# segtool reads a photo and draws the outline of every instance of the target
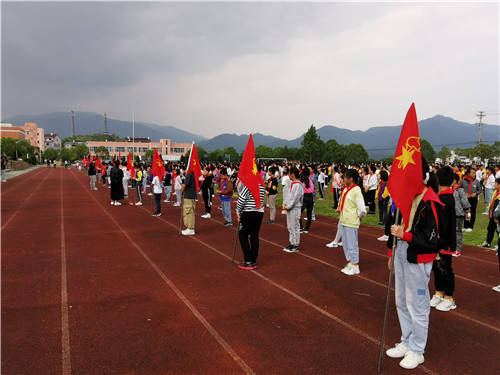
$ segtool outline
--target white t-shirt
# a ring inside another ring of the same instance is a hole
[[[320,183],[324,183],[325,181],[325,174],[322,172],[321,171],[318,177],[318,182]]]
[[[487,179],[485,184],[485,188],[490,189],[494,189],[495,183],[495,177],[492,173]]]
[[[162,192],[161,182],[160,181],[158,176],[154,176],[152,181],[153,187],[153,193],[157,194],[161,194]]]
[[[378,185],[378,179],[376,174],[372,174],[374,175],[369,176],[368,183],[369,190],[376,190]]]
[[[282,178],[281,182],[282,184],[282,186],[286,186],[288,181],[290,181],[290,179],[288,175],[284,175]]]

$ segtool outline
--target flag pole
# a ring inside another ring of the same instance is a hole
[[[391,292],[392,283],[394,266],[395,258],[395,254],[397,242],[397,238],[393,236],[392,252],[391,257],[389,276],[387,291],[384,319],[383,326],[382,335],[380,343],[380,348],[377,369],[378,375],[381,371],[382,360],[384,352],[386,335],[388,315],[390,306]],[[395,223],[398,224],[400,213],[397,207],[395,215]]]

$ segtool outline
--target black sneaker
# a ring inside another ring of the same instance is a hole
[[[299,246],[292,246],[291,250],[288,252],[292,252],[292,253],[300,251],[299,250]]]
[[[241,262],[238,266],[240,269],[245,270],[253,270],[257,268],[255,264],[251,262]]]
[[[284,247],[283,251],[288,252],[293,252],[290,250],[292,250],[294,246],[290,244],[291,245],[288,245],[285,249]]]
[[[224,225],[226,227],[232,226],[234,224],[231,222],[225,222]]]
[[[301,234],[305,233],[309,233],[309,230],[305,229],[300,229],[300,232]]]

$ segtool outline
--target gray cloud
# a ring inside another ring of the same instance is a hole
[[[476,109],[488,109],[498,113],[499,92],[498,57],[498,4],[383,4],[339,3],[321,4],[299,3],[124,3],[2,3],[2,118],[17,114],[72,109],[110,113],[113,117],[128,119],[133,106],[140,120],[168,124],[207,135],[228,131],[240,133],[254,131],[287,137],[298,136],[309,123],[338,125],[361,130],[375,125],[400,123],[411,101],[415,101],[420,118],[440,113],[471,122]]]

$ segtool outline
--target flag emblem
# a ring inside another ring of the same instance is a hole
[[[402,146],[401,151],[402,153],[395,159],[399,161],[398,164],[398,168],[405,169],[408,164],[415,164],[415,160],[412,158],[415,152],[421,153],[420,142],[420,138],[418,137],[412,136],[407,138],[405,146]]]

